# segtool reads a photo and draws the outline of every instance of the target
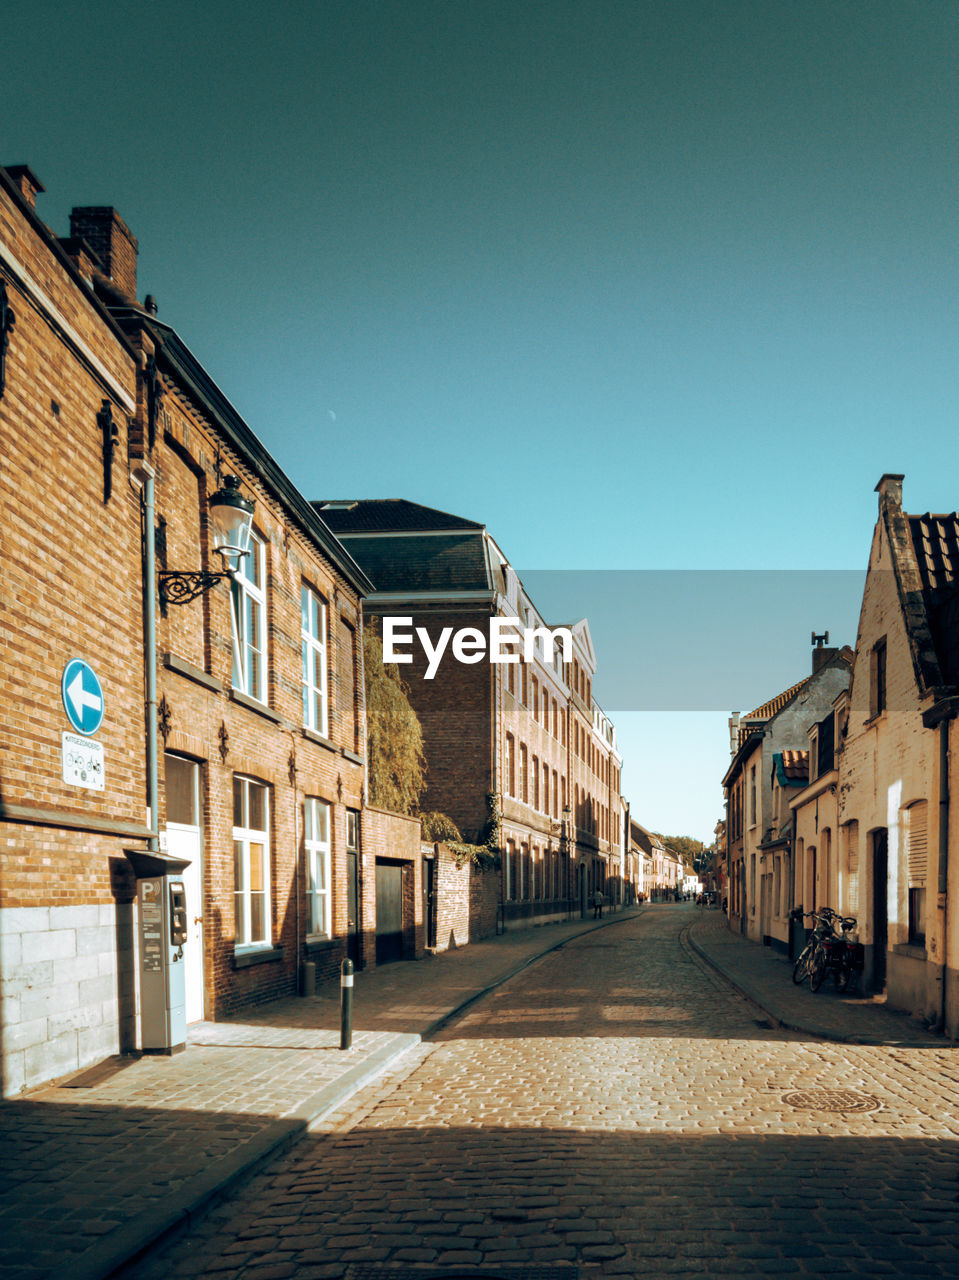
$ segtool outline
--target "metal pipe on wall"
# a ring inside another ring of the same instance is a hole
[[[145,690],[147,801],[150,813],[150,825],[155,832],[159,830],[158,725],[157,689],[156,630],[155,511],[155,473],[151,464],[141,459],[133,470],[133,478],[141,488],[141,500],[143,559],[143,597]],[[148,840],[148,847],[155,852],[159,849],[159,835],[151,835]]]

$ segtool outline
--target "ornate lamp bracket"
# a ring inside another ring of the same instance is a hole
[[[158,574],[159,592],[161,609],[164,613],[168,604],[184,604],[198,598],[222,580],[232,580],[233,574],[229,572],[202,571],[190,572],[167,571]]]

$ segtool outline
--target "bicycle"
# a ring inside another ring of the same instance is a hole
[[[813,932],[795,962],[792,976],[794,984],[801,985],[808,977],[812,991],[818,990],[825,975],[828,957],[827,950],[827,939],[834,937],[833,922],[837,917],[832,908],[824,907],[816,911],[803,913],[803,918],[809,916],[814,922]]]

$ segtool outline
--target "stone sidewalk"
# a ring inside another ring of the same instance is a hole
[[[941,1048],[949,1042],[929,1032],[923,1024],[905,1014],[889,1010],[882,1000],[857,993],[838,994],[828,976],[817,994],[811,991],[807,982],[797,987],[792,981],[792,962],[780,951],[747,940],[740,934],[730,930],[725,916],[718,910],[701,910],[687,936],[694,950],[781,1026],[829,1040],[858,1044]]]
[[[539,957],[584,933],[638,917],[641,909],[631,909],[599,921],[583,920],[510,931],[499,937],[414,963],[396,963],[355,976],[352,1048],[339,1050],[339,988],[334,983],[314,997],[279,1000],[231,1021],[191,1025],[186,1050],[174,1056],[119,1059],[0,1104],[0,1276],[29,1280],[100,1280],[172,1230],[183,1227],[252,1170],[287,1149],[356,1091],[457,1013]]]

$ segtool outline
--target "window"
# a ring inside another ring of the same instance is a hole
[[[235,944],[237,949],[268,945],[270,941],[269,922],[269,794],[266,786],[251,779],[235,776],[233,786],[233,831],[235,866]]]
[[[301,588],[301,641],[302,649],[304,726],[323,736],[328,736],[327,623],[327,609],[324,601],[305,584]]]
[[[554,819],[559,819],[559,796],[558,775],[556,770],[552,770],[552,783],[553,815]]]
[[[873,646],[870,657],[870,718],[880,715],[886,708],[886,638],[884,637]]]
[[[166,753],[165,758],[165,791],[167,824],[194,827],[199,826],[199,767],[194,761]]]
[[[304,840],[307,884],[308,932],[315,935],[331,936],[331,842],[330,838],[331,824],[330,804],[316,798],[306,798],[304,806]]]
[[[515,901],[517,897],[517,881],[518,869],[515,842],[508,838],[506,846],[506,860],[505,873],[506,897],[508,901]]]
[[[526,744],[520,744],[520,793],[519,798],[523,803],[528,803],[528,754]]]
[[[540,792],[539,761],[535,754],[532,759],[532,807],[538,811],[540,807]]]
[[[505,741],[505,761],[504,766],[506,791],[509,796],[515,796],[515,742],[512,734],[507,734]]]
[[[231,585],[233,666],[232,680],[233,688],[261,702],[265,702],[265,543],[251,531],[249,555],[242,557]]]
[[[750,816],[750,825],[755,826],[757,819],[756,771],[756,767],[754,764],[750,770],[749,812]]]
[[[925,946],[925,909],[928,862],[928,805],[926,801],[920,801],[906,808],[902,813],[908,884],[908,943],[919,946]]]
[[[530,708],[534,721],[538,719],[539,709],[539,699],[538,682],[535,676],[531,676],[531,689]]]
[[[910,887],[908,891],[908,940],[910,944],[924,947],[926,939],[925,930],[925,900],[926,892],[924,887]]]
[[[550,771],[548,765],[544,763],[543,768],[542,801],[542,811],[549,816],[550,810]]]

